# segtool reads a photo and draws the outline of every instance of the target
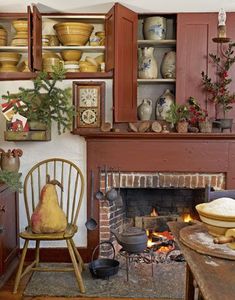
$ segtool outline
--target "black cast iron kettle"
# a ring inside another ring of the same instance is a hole
[[[111,233],[113,233],[117,240],[124,250],[130,253],[140,253],[144,251],[147,247],[147,244],[148,238],[145,230],[141,229],[137,227],[129,227],[129,228],[121,233],[119,233],[115,230],[111,229]]]

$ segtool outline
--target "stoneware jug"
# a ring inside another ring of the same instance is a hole
[[[152,100],[147,98],[145,99],[143,99],[142,103],[138,106],[137,110],[138,114],[138,117],[141,121],[150,120],[152,112]]]
[[[0,165],[2,170],[13,172],[18,172],[20,167],[20,161],[19,156],[15,156],[11,155],[9,157],[7,153],[1,153],[0,158],[1,158],[0,161],[1,164]]]
[[[166,53],[165,53],[164,57],[162,61],[161,68],[162,77],[168,79],[172,79],[176,78],[176,52],[174,51],[170,51]]]
[[[153,16],[155,17],[147,17],[144,21],[144,27],[143,25],[144,33],[144,38],[148,40],[161,40],[166,38],[166,18],[158,16]]]
[[[146,47],[142,49],[140,49],[138,50],[139,58],[139,70],[138,75],[140,79],[152,79],[157,78],[158,72],[157,62],[153,54],[154,48],[152,47]]]
[[[159,120],[165,120],[167,115],[167,111],[169,110],[172,103],[174,103],[174,96],[170,91],[168,88],[157,100],[156,103],[156,119]]]

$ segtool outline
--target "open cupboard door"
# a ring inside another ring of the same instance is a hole
[[[33,45],[32,49],[33,57],[33,69],[34,71],[38,71],[42,69],[42,19],[41,15],[39,11],[35,5],[33,5]]]
[[[31,72],[33,72],[33,53],[32,55],[33,44],[32,46],[33,40],[32,36],[33,32],[33,17],[32,13],[31,8],[30,6],[27,6],[28,24],[28,67]]]
[[[110,10],[106,16],[106,34],[107,38],[106,47],[106,71],[114,70],[114,122],[132,122],[137,120],[137,34],[138,18],[136,13],[117,3],[116,3],[114,7]]]

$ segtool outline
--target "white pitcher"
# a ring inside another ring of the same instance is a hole
[[[148,98],[144,99],[143,99],[142,103],[138,106],[137,110],[138,114],[138,118],[142,121],[150,120],[152,112],[152,100]]]
[[[168,112],[172,103],[174,103],[175,98],[173,94],[171,93],[169,89],[168,89],[157,99],[156,106],[156,119],[159,120],[165,120]]]
[[[139,64],[138,77],[141,79],[152,79],[157,78],[158,74],[158,69],[157,62],[153,54],[154,48],[152,47],[146,47],[142,49],[140,49],[138,50],[139,58]]]

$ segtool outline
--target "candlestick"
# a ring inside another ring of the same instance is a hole
[[[226,18],[226,13],[224,9],[222,7],[219,11],[218,16],[218,37],[221,38],[226,38],[226,24],[225,26]]]

